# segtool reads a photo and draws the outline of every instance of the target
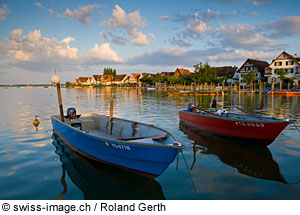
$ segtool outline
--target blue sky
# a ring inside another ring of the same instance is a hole
[[[300,7],[299,0],[288,0],[284,1],[274,0],[189,0],[181,1],[167,0],[163,1],[155,0],[150,1],[127,0],[114,1],[110,0],[97,1],[85,0],[60,1],[56,0],[35,1],[5,0],[0,2],[0,84],[27,83],[49,83],[54,67],[62,78],[62,82],[71,81],[80,76],[90,76],[94,74],[101,74],[106,67],[116,68],[118,74],[126,74],[147,72],[154,73],[165,71],[174,71],[178,67],[183,67],[192,70],[194,65],[200,62],[207,62],[213,66],[235,65],[239,67],[247,58],[256,58],[270,62],[284,50],[291,54],[300,54]]]

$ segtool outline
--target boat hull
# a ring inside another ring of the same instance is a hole
[[[121,142],[93,136],[70,126],[53,117],[51,117],[54,133],[59,136],[59,138],[63,140],[66,145],[78,153],[84,156],[97,161],[117,166],[150,178],[154,178],[162,174],[164,171],[175,158],[178,152],[178,148],[174,147],[163,147]]]
[[[202,131],[213,134],[226,137],[233,138],[243,139],[264,145],[268,145],[274,141],[281,132],[289,123],[285,121],[276,122],[256,121],[252,121],[228,119],[224,117],[211,116],[199,114],[188,111],[180,111],[179,114],[181,123],[185,124],[187,126],[191,126]]]

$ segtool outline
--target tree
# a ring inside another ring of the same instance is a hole
[[[276,70],[276,74],[279,75],[280,79],[280,90],[282,90],[282,81],[287,78],[285,76],[287,73],[287,71],[281,68],[281,69]]]
[[[153,78],[154,77],[150,76],[145,75],[145,77],[144,75],[142,79],[139,80],[143,83],[146,84],[151,84],[149,85],[153,84]]]
[[[210,65],[206,62],[203,66],[201,61],[199,64],[194,65],[194,70],[195,74],[194,78],[197,82],[201,83],[208,82],[216,82],[217,78],[216,72],[215,69],[216,68],[210,67]]]
[[[161,74],[157,73],[154,78],[154,83],[163,83],[164,82],[164,78]]]
[[[185,85],[189,85],[193,83],[194,82],[192,77],[190,76],[184,76],[179,79],[179,84],[183,85],[187,84]]]
[[[116,76],[117,74],[116,69],[108,68],[104,68],[103,75],[111,75]]]
[[[256,80],[256,76],[254,71],[252,69],[250,72],[245,74],[243,77],[243,81],[248,84],[250,84]]]
[[[168,76],[168,80],[169,84],[177,84],[179,80],[177,80],[179,79],[174,76],[170,76],[169,78]]]

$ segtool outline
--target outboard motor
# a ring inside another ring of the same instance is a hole
[[[76,113],[76,109],[72,107],[67,109],[67,114],[66,118],[67,118],[71,120],[78,118],[77,117]]]
[[[188,110],[192,112],[193,112],[194,107],[195,109],[195,104],[193,103],[189,103],[188,106]]]

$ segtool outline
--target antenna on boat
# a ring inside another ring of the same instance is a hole
[[[54,68],[54,73],[55,73],[51,78],[51,83],[56,85],[57,87],[57,91],[58,99],[60,114],[62,123],[63,121],[64,123],[64,114],[63,109],[62,98],[61,94],[60,81],[61,80],[59,76],[56,74],[56,70]]]

